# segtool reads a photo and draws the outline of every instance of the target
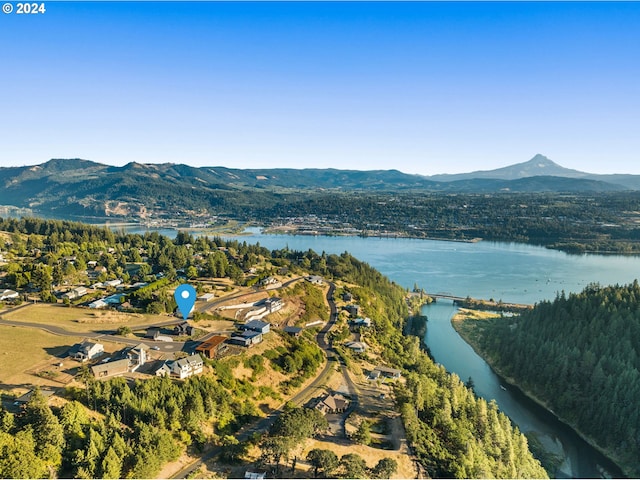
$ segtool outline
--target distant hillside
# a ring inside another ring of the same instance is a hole
[[[441,175],[430,177],[406,174],[395,170],[364,171],[328,169],[234,169],[223,167],[195,167],[179,164],[141,164],[133,162],[121,167],[109,166],[81,159],[54,159],[40,165],[19,167],[0,168],[0,204],[30,209],[39,214],[61,217],[106,217],[134,218],[192,216],[203,213],[232,215],[245,207],[269,207],[287,201],[284,196],[328,192],[431,192],[460,193],[537,192],[604,192],[629,189],[640,189],[640,176],[622,175],[593,175],[563,168],[540,154],[530,161],[496,170],[457,175]]]

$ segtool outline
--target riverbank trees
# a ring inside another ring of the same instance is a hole
[[[328,274],[359,286],[352,290],[373,321],[372,334],[368,339],[382,347],[382,356],[389,365],[402,370],[407,379],[405,385],[396,384],[396,399],[403,417],[407,437],[419,460],[431,477],[462,478],[547,478],[546,472],[530,453],[526,439],[504,414],[500,413],[495,403],[489,403],[475,396],[472,390],[465,386],[456,375],[447,373],[443,367],[435,364],[420,347],[420,339],[402,334],[409,312],[404,298],[406,292],[367,264],[345,253],[341,255],[328,255],[326,259]]]
[[[474,341],[492,364],[526,391],[531,392],[547,404],[553,411],[612,455],[634,478],[640,474],[640,286],[637,281],[630,285],[605,287],[595,284],[590,285],[580,293],[567,296],[562,292],[552,301],[541,302],[531,311],[523,313],[520,317],[484,322],[469,322]]]

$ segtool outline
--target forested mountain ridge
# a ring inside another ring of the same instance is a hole
[[[54,216],[99,217],[109,216],[143,218],[155,215],[178,215],[186,211],[193,214],[205,210],[215,210],[214,214],[234,215],[244,206],[256,205],[270,207],[306,194],[322,192],[395,192],[486,193],[509,192],[605,192],[640,188],[640,182],[635,186],[633,176],[599,177],[590,176],[569,178],[565,175],[554,175],[563,169],[521,169],[519,174],[501,175],[484,172],[481,176],[428,177],[403,173],[396,170],[381,170],[367,171],[324,169],[237,169],[222,167],[195,167],[179,164],[141,164],[133,162],[121,167],[109,166],[81,159],[54,159],[40,165],[4,168],[0,168],[0,204],[31,209],[35,212]]]
[[[469,322],[464,324],[471,327],[473,340],[491,363],[518,385],[542,400],[561,417],[599,445],[633,477],[640,476],[640,287],[637,281],[630,285],[602,287],[595,284],[588,286],[583,292],[566,296],[563,292],[553,301],[541,302],[531,311],[510,319]]]

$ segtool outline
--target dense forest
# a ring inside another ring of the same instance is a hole
[[[594,283],[578,294],[559,294],[554,301],[545,301],[536,305],[534,309],[510,320],[500,319],[487,322],[470,322],[473,327],[473,337],[492,364],[523,388],[542,400],[562,418],[593,440],[615,458],[633,478],[640,474],[640,286],[637,281],[630,285],[602,287]]]
[[[409,314],[404,290],[365,263],[346,253],[339,255],[284,249],[271,252],[257,245],[180,234],[173,240],[156,234],[128,235],[78,223],[24,219],[0,221],[0,231],[10,232],[4,246],[21,261],[10,261],[3,267],[7,282],[35,282],[44,296],[55,282],[66,256],[75,255],[76,268],[95,258],[107,267],[109,272],[127,276],[128,263],[148,263],[147,272],[163,271],[168,283],[175,280],[178,270],[189,272],[192,268],[204,275],[223,276],[244,282],[244,270],[260,262],[299,273],[314,273],[346,284],[373,321],[373,333],[368,338],[389,366],[401,368],[408,381],[396,385],[396,397],[413,451],[431,477],[546,477],[546,472],[529,452],[526,439],[494,405],[476,397],[471,389],[435,363],[422,351],[418,337],[402,335]],[[256,403],[260,396],[275,394],[233,377],[228,363],[221,361],[209,362],[212,373],[178,382],[161,377],[130,383],[118,378],[97,382],[85,372],[81,377],[85,387],[66,389],[66,403],[61,407],[49,407],[41,396],[36,395],[21,414],[15,415],[0,408],[0,478],[67,476],[71,477],[148,478],[157,475],[163,464],[178,457],[186,448],[194,452],[212,446],[225,447],[228,455],[241,455],[247,445],[238,443],[233,434],[242,426],[263,415]],[[265,357],[293,378],[303,378],[319,366],[321,354],[316,345],[307,340],[292,340],[285,350]],[[393,466],[380,464],[369,472],[356,457],[341,458],[341,476],[383,475]],[[274,443],[266,433],[261,442],[264,455],[280,455],[289,442]],[[308,461],[324,470],[319,459],[332,456],[325,452],[315,452]],[[246,363],[255,369],[263,368],[263,362],[251,357]],[[148,305],[162,302],[162,296],[155,296]],[[308,294],[308,305],[314,305],[317,299]]]

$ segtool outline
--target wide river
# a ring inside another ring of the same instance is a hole
[[[579,292],[589,283],[618,284],[629,283],[640,276],[640,257],[589,255],[571,255],[539,247],[520,244],[491,242],[464,243],[410,239],[268,235],[252,229],[253,235],[237,238],[272,249],[288,248],[340,254],[346,251],[365,261],[403,287],[412,288],[415,284],[431,293],[450,293],[457,296],[500,300],[519,303],[534,303],[544,299],[553,299],[558,291]],[[599,478],[604,472],[615,477],[622,475],[620,470],[547,411],[504,382],[491,369],[461,338],[451,325],[450,320],[457,309],[449,302],[440,302],[422,308],[428,319],[426,342],[435,360],[464,380],[472,376],[476,393],[489,400],[495,399],[499,406],[523,432],[534,432],[543,443],[564,458],[561,467],[554,475],[560,477]],[[161,230],[165,234],[175,237],[175,231]]]

